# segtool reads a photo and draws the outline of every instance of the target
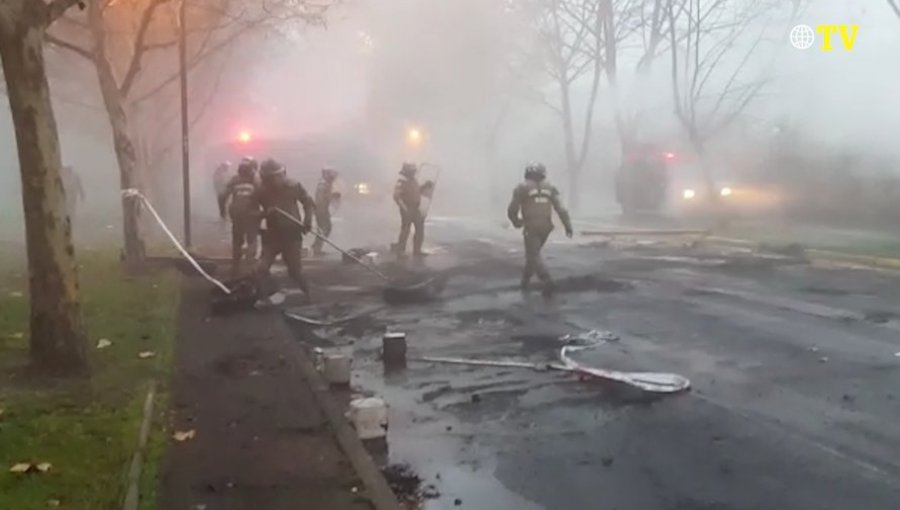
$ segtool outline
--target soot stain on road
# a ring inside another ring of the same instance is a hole
[[[563,278],[557,281],[555,287],[557,292],[562,293],[576,293],[593,291],[598,292],[620,292],[633,289],[633,285],[628,282],[624,282],[606,278],[600,275],[592,274],[587,275]]]
[[[272,354],[258,347],[254,347],[237,353],[231,353],[219,358],[213,362],[211,368],[215,373],[230,379],[238,379],[252,376],[265,372],[272,373],[284,368],[286,365],[286,361],[275,358]]]

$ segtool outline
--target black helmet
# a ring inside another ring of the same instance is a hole
[[[411,177],[415,175],[417,171],[417,167],[414,163],[408,162],[404,162],[400,170],[400,174],[409,177]]]
[[[260,166],[260,173],[261,177],[266,178],[273,177],[280,174],[284,174],[286,171],[284,165],[273,159],[269,157],[269,159],[264,160]]]
[[[537,181],[545,180],[546,176],[546,167],[541,163],[531,163],[525,167],[525,179]]]
[[[237,170],[239,175],[246,176],[251,176],[257,171],[258,165],[257,161],[253,158],[248,156],[244,156],[238,166]]]

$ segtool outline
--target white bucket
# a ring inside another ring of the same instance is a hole
[[[351,357],[344,355],[326,355],[323,361],[323,372],[325,380],[332,385],[349,385],[351,374]]]
[[[379,439],[386,436],[388,425],[387,407],[385,402],[379,398],[363,398],[351,401],[350,406],[349,417],[359,436],[363,440]]]

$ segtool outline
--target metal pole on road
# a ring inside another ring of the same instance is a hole
[[[190,183],[189,136],[187,81],[186,46],[186,0],[182,0],[180,5],[179,22],[179,70],[180,80],[182,139],[182,169],[183,191],[184,233],[184,245],[190,249],[192,243],[191,238],[191,218]]]

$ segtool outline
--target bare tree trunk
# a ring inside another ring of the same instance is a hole
[[[65,209],[66,199],[60,176],[61,159],[58,135],[43,58],[44,24],[32,18],[40,14],[36,6],[44,7],[43,2],[25,2],[14,15],[4,8],[0,16],[10,16],[0,21],[0,51],[10,107],[15,128],[22,186],[29,274],[30,308],[30,355],[33,366],[41,372],[72,374],[85,373],[87,369],[86,338],[81,318],[77,269],[72,241],[70,220]]]
[[[120,186],[122,190],[139,187],[137,154],[136,147],[131,139],[123,100],[115,80],[111,66],[104,52],[98,49],[95,56],[98,76],[102,96],[108,114],[120,176]],[[134,197],[122,197],[124,248],[123,254],[126,266],[133,267],[140,265],[146,256],[140,228],[140,204]]]
[[[122,190],[139,188],[137,150],[131,138],[125,106],[125,98],[120,89],[111,63],[106,53],[107,45],[105,24],[100,2],[91,2],[89,9],[89,24],[93,33],[95,46],[92,55],[105,108],[107,112],[113,137],[114,151],[116,155],[120,177],[120,186]],[[140,202],[135,198],[122,195],[123,230],[124,240],[123,259],[127,268],[134,268],[142,264],[145,257],[145,250],[140,227]]]
[[[491,177],[489,206],[493,206],[495,203],[502,204],[502,195],[499,189],[498,174],[497,170],[498,166],[497,156],[499,140],[501,129],[508,114],[509,110],[509,102],[504,102],[498,114],[493,123],[487,139],[484,146],[485,160],[489,167],[488,171]]]
[[[575,138],[571,106],[571,101],[569,89],[567,84],[563,83],[561,86],[561,100],[565,155],[566,159],[566,167],[568,182],[568,208],[573,215],[578,213],[579,207],[579,196],[578,192],[580,179],[580,165],[577,159],[575,151]]]

